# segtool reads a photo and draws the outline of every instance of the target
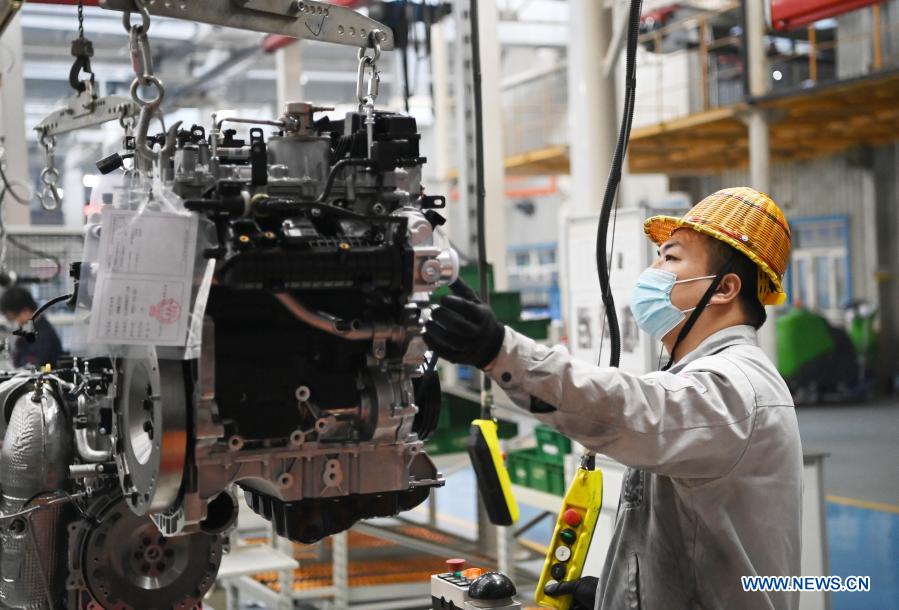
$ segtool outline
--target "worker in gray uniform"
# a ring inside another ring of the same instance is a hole
[[[639,375],[574,359],[563,347],[548,348],[500,324],[492,312],[464,285],[443,299],[425,328],[425,341],[442,358],[484,369],[518,406],[588,448],[629,466],[624,479],[613,537],[602,575],[548,585],[549,595],[572,594],[578,608],[610,610],[628,609],[787,610],[798,608],[798,593],[785,591],[744,592],[741,576],[799,576],[803,460],[796,415],[786,383],[758,344],[756,331],[766,320],[765,304],[781,304],[785,297],[782,282],[791,250],[790,228],[781,210],[767,195],[746,187],[722,189],[698,203],[682,218],[659,216],[648,219],[643,229],[659,247],[657,261],[638,278],[629,304],[640,328],[661,341],[670,358],[662,371]]]

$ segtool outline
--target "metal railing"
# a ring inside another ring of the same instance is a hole
[[[634,121],[635,128],[659,124],[703,112],[734,105],[745,101],[745,57],[741,3],[731,0],[715,10],[697,12],[640,36],[638,56],[638,87]],[[786,92],[871,74],[899,67],[899,0],[893,0],[815,24],[804,30],[785,32],[770,31],[766,39],[769,92]],[[504,151],[507,158],[567,144],[578,125],[570,125],[567,116],[567,66],[561,65],[506,80],[502,89],[504,120]]]
[[[774,91],[785,91],[874,74],[881,71],[899,67],[899,1],[881,4],[847,14],[837,19],[834,28],[808,27],[803,33],[803,39],[786,42],[784,38],[772,38],[767,61],[771,77],[770,88]]]
[[[567,111],[568,86],[567,79],[567,67],[564,63],[548,69],[540,70],[505,81],[502,88],[502,103],[504,118],[504,155],[510,157],[552,146],[567,145],[569,137]]]

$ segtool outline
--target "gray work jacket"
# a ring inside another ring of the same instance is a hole
[[[740,576],[800,575],[801,502],[803,461],[797,422],[791,395],[777,370],[758,345],[753,327],[736,325],[713,334],[668,371],[637,375],[576,360],[562,348],[547,348],[508,328],[490,375],[515,403],[586,447],[627,464],[615,528],[598,591],[596,609],[792,610],[798,607],[798,593],[744,593]]]

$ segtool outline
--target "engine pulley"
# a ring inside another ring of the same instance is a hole
[[[115,421],[113,436],[116,447],[115,457],[126,502],[136,514],[159,513],[173,506],[177,500],[183,477],[187,447],[188,391],[183,361],[171,360],[157,360],[153,357],[143,358],[125,358],[117,373],[118,395],[115,402]]]
[[[86,511],[97,520],[95,524],[84,520],[73,526],[71,539],[77,559],[73,566],[80,572],[81,580],[97,605],[108,610],[187,610],[195,608],[213,584],[222,556],[222,535],[199,533],[170,538],[162,536],[149,516],[136,516],[121,498],[100,497]]]

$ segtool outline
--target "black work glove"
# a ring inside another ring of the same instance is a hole
[[[572,606],[572,610],[582,609],[585,610],[594,610],[598,584],[598,578],[590,576],[570,581],[564,581],[546,585],[544,589],[544,594],[554,597],[565,595],[572,595],[574,602]]]
[[[440,307],[432,311],[431,319],[425,326],[424,339],[429,348],[436,352],[439,357],[454,363],[484,368],[494,360],[499,352],[504,339],[505,328],[497,319],[490,307],[481,302],[471,288],[460,279],[450,285],[453,295],[444,296],[440,302]]]

